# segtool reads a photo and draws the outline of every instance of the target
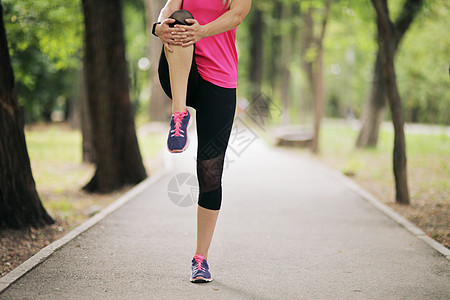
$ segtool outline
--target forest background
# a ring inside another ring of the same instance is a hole
[[[275,0],[253,0],[251,13],[239,27],[237,41],[240,66],[238,78],[238,102],[241,107],[263,95],[276,113],[269,116],[266,126],[286,130],[294,127],[313,134],[318,128],[317,119],[323,127],[314,154],[304,153],[331,165],[355,180],[446,246],[450,247],[448,178],[450,109],[449,87],[450,28],[447,20],[450,3],[444,0],[413,1],[393,0],[388,1],[391,20],[401,20],[405,13],[405,3],[421,2],[399,44],[395,57],[396,79],[405,121],[422,134],[406,134],[411,194],[411,206],[396,205],[392,167],[393,132],[388,125],[392,118],[386,98],[375,108],[368,104],[381,83],[375,79],[378,46],[377,15],[371,1],[349,0]],[[82,2],[74,0],[2,0],[4,23],[15,80],[18,103],[24,118],[27,143],[34,175],[42,202],[56,222],[52,230],[38,231],[30,227],[16,244],[40,241],[44,246],[100,209],[108,203],[125,191],[121,190],[104,202],[101,197],[77,193],[94,173],[93,167],[69,168],[56,179],[48,175],[49,165],[58,160],[78,165],[91,159],[82,126],[87,100],[83,67],[85,29]],[[169,103],[158,84],[156,69],[161,47],[159,40],[151,35],[150,29],[164,3],[159,0],[122,0],[121,12],[124,26],[125,52],[129,78],[129,95],[137,127],[153,122],[167,122],[170,116]],[[144,160],[154,160],[166,133],[139,140]],[[19,251],[14,247],[2,253],[2,259],[11,261]],[[2,232],[2,246],[14,239],[18,232],[7,236],[8,230]],[[318,90],[322,92],[321,102],[324,119],[317,117]],[[81,198],[89,200],[81,206],[76,204]],[[265,131],[258,134],[270,140]]]

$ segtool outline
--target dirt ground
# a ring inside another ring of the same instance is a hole
[[[46,246],[59,239],[103,208],[107,206],[120,197],[120,196],[131,188],[127,187],[117,192],[107,195],[94,195],[78,191],[65,192],[72,195],[72,197],[76,197],[78,202],[82,204],[73,212],[73,216],[64,221],[60,218],[54,216],[55,224],[36,229],[32,228],[22,230],[0,229],[0,277],[2,277],[25,261]],[[41,197],[46,197],[45,192],[41,192]]]
[[[445,246],[450,249],[450,205],[449,196],[446,191],[437,192],[430,188],[428,191],[415,194],[413,185],[411,188],[411,205],[403,205],[394,202],[395,196],[394,189],[378,182],[375,182],[366,178],[352,178],[361,186],[405,218],[420,228],[429,236],[433,238]]]

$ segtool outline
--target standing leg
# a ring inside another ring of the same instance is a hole
[[[230,136],[236,108],[236,90],[219,87],[201,79],[199,86],[197,114],[196,113],[198,143],[197,160],[197,174],[200,190],[198,205],[197,226],[197,245],[196,254],[201,254],[206,258],[208,253],[222,201],[222,186],[221,182],[224,164],[225,154]]]
[[[207,260],[207,255],[214,231],[218,216],[220,210],[212,210],[208,209],[198,206],[197,215],[197,246],[195,254],[202,254]]]

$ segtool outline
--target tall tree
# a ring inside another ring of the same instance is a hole
[[[405,139],[403,127],[403,115],[401,101],[397,86],[394,61],[394,57],[398,44],[397,32],[395,25],[390,18],[387,0],[371,0],[377,15],[378,37],[379,48],[382,48],[382,63],[381,67],[382,79],[384,82],[386,95],[389,103],[395,134],[394,140],[393,161],[394,174],[396,187],[396,201],[403,204],[409,204],[410,200],[407,182],[406,154],[405,143]],[[420,0],[410,1],[418,4],[423,1]]]
[[[26,145],[23,125],[24,121],[19,109],[17,101],[17,95],[15,87],[14,74],[11,65],[3,18],[3,7],[0,0],[0,133],[0,227],[4,226],[14,228],[21,228],[29,226],[36,227],[54,223],[53,219],[48,215],[41,202],[37,193],[33,177]]]
[[[158,69],[159,59],[162,49],[162,44],[158,38],[154,37],[151,33],[151,24],[157,20],[160,11],[164,4],[162,0],[145,0],[147,23],[147,31],[149,42],[149,55],[151,63],[150,68],[150,79],[149,79],[151,88],[150,105],[150,121],[166,121],[170,116],[171,107],[170,102],[161,87],[159,82]]]
[[[303,15],[305,28],[304,33],[304,44],[303,63],[307,76],[314,105],[314,132],[311,150],[316,153],[319,151],[319,142],[320,126],[323,113],[324,101],[323,64],[323,42],[325,35],[328,18],[331,6],[333,0],[326,0],[323,8],[318,8],[311,4]],[[319,26],[315,25],[313,13],[318,10],[321,12],[321,18]],[[318,30],[318,34],[314,32]]]
[[[128,86],[128,72],[125,57],[124,33],[122,18],[122,4],[120,0],[82,0],[83,7],[85,28],[85,52],[84,65],[88,106],[92,124],[94,146],[96,157],[96,173],[84,189],[93,192],[109,192],[128,184],[135,184],[145,179],[146,175],[138,145]]]
[[[284,114],[282,116],[282,121],[284,125],[289,124],[290,120],[290,116],[289,112],[290,108],[291,92],[291,76],[290,65],[292,57],[293,48],[295,33],[296,24],[292,21],[294,17],[298,7],[297,3],[289,3],[283,5],[281,15],[281,31],[284,33],[281,38],[280,64],[281,78],[281,96],[283,107]]]
[[[251,69],[249,73],[249,87],[250,89],[249,94],[251,99],[255,99],[261,91],[262,84],[263,78],[263,68],[264,64],[263,55],[264,51],[263,42],[263,35],[265,27],[264,17],[264,11],[260,6],[255,5],[252,10],[249,16],[249,23],[250,37],[249,46],[250,60],[249,64]]]
[[[384,117],[384,115],[386,104],[387,91],[385,86],[385,82],[383,78],[383,60],[386,55],[384,47],[380,46],[378,49],[375,62],[371,91],[367,101],[364,106],[361,118],[362,125],[356,144],[356,146],[360,148],[365,147],[375,147],[377,144],[379,132],[379,128]],[[395,55],[402,39],[416,16],[422,7],[423,0],[406,0],[399,16],[395,22],[391,27],[393,38],[393,55]],[[380,37],[380,32],[378,32],[378,40]]]
[[[264,125],[265,119],[269,113],[269,104],[261,94],[262,89],[264,66],[264,33],[265,29],[264,12],[262,5],[255,4],[253,7],[249,15],[249,51],[250,55],[249,64],[249,89],[248,94],[251,100],[249,110],[252,115],[257,116],[256,120],[262,123],[259,125]]]

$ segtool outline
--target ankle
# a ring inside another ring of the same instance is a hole
[[[198,255],[202,255],[203,256],[206,261],[207,259],[207,254],[206,254],[202,252],[196,252],[194,256]]]
[[[185,106],[183,107],[174,107],[172,110],[172,114],[179,112],[187,112],[187,107]]]

